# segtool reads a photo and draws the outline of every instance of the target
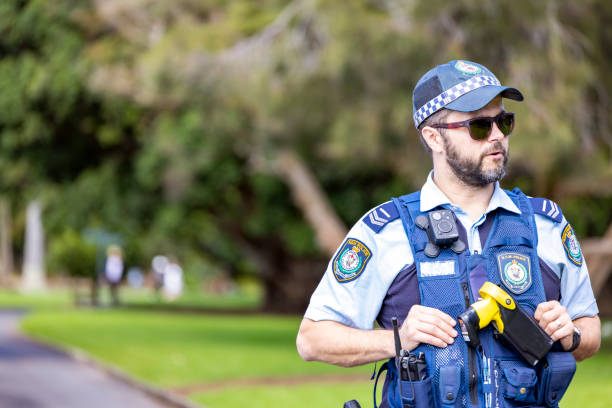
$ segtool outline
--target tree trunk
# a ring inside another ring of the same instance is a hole
[[[244,237],[239,231],[226,228],[242,251],[253,263],[264,287],[264,298],[262,308],[264,312],[286,314],[303,314],[309,302],[310,297],[325,270],[327,259],[297,258],[291,256],[281,240],[276,238],[254,241]]]
[[[567,198],[588,196],[595,197],[609,197],[612,193],[612,180],[608,177],[587,177],[581,176],[579,177],[571,178],[558,181],[553,185],[552,199],[557,202],[561,202]]]
[[[609,276],[612,271],[612,223],[602,238],[590,239],[585,239],[581,244],[584,256],[587,261],[591,283],[594,293],[597,296],[609,280]]]
[[[10,205],[7,199],[0,199],[0,284],[7,285],[11,283],[14,270],[12,239],[12,227]]]
[[[286,249],[269,242],[255,248],[241,239],[237,240],[250,258],[255,260],[265,289],[264,307],[265,312],[303,314],[309,302],[310,297],[325,270],[327,259],[288,259]],[[324,191],[308,167],[293,150],[284,149],[277,155],[276,160],[272,163],[274,171],[281,177],[289,188],[294,202],[315,233],[316,245],[328,256],[332,256],[346,235],[347,230],[331,205]]]
[[[46,287],[44,259],[44,235],[41,217],[41,206],[37,201],[33,201],[28,204],[26,214],[26,232],[24,254],[24,261],[22,277],[22,290],[28,292],[43,291]]]
[[[305,311],[307,307],[311,296],[325,270],[326,264],[326,260],[300,259],[294,260],[287,262],[280,262],[275,264],[275,269],[261,278],[264,285],[265,293],[263,308],[264,312],[284,314],[297,314],[302,315]]]
[[[99,280],[97,276],[91,279],[90,286],[90,305],[95,307],[99,306]]]
[[[295,204],[302,212],[305,218],[315,232],[317,245],[329,256],[333,255],[346,235],[347,230],[331,205],[324,191],[310,170],[294,151],[286,149],[279,153],[276,163],[275,169],[289,187]]]

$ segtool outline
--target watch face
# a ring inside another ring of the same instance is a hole
[[[574,331],[573,335],[572,344],[569,350],[567,351],[572,351],[576,349],[579,346],[581,338],[581,331],[576,327],[574,327]]]

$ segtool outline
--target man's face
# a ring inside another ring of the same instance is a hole
[[[446,161],[456,176],[467,185],[481,187],[502,179],[506,173],[506,165],[509,153],[508,137],[503,135],[494,122],[492,132],[487,139],[479,141],[470,137],[468,128],[446,129],[440,129],[444,144]],[[480,111],[466,113],[454,111],[450,112],[444,121],[446,123],[462,121],[477,117],[493,117],[500,113],[503,109],[501,97],[497,97]]]

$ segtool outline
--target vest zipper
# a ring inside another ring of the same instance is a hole
[[[469,387],[470,401],[473,406],[478,406],[477,384],[477,380],[476,353],[474,349],[467,344],[468,353]],[[463,291],[465,302],[465,306],[466,308],[470,306],[470,293],[468,283],[464,282],[461,284]]]

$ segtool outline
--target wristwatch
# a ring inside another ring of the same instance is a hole
[[[572,343],[571,347],[567,350],[565,351],[570,352],[571,352],[577,349],[580,344],[581,338],[581,332],[578,328],[574,326],[573,340]]]

